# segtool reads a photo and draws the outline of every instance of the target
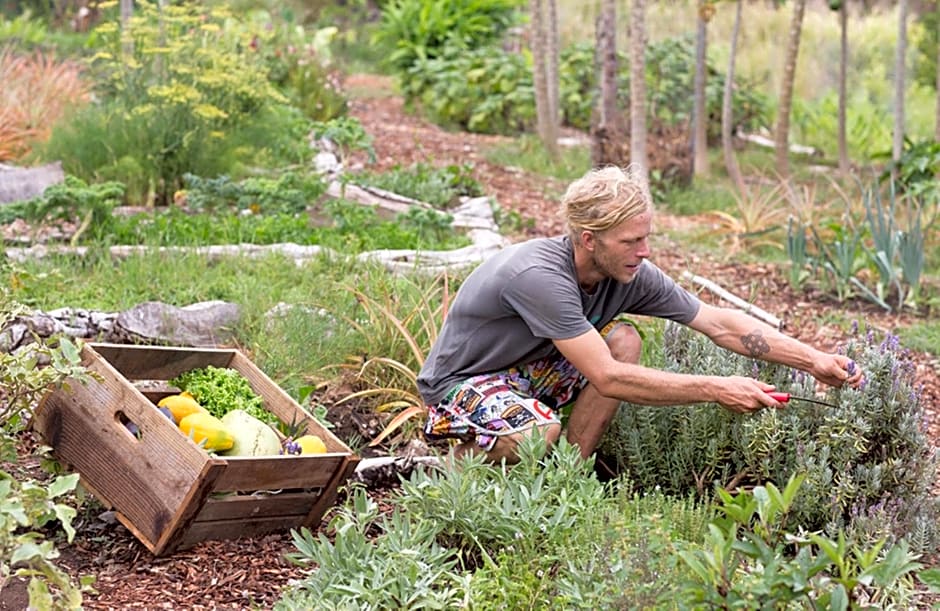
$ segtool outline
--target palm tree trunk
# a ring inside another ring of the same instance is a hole
[[[730,44],[729,62],[724,86],[723,95],[721,128],[722,140],[722,147],[726,168],[729,176],[739,193],[743,194],[745,190],[745,185],[735,156],[732,137],[732,111],[733,107],[732,98],[735,69],[735,59],[740,29],[743,0],[736,0],[736,14]]]
[[[791,21],[782,79],[775,136],[776,166],[778,174],[782,177],[787,177],[789,173],[789,137],[790,117],[797,60],[801,35],[802,22],[805,11],[806,0],[794,0],[794,11]]]
[[[645,49],[646,45],[645,20],[645,0],[633,0],[630,23],[630,88],[631,98],[630,109],[631,113],[630,130],[630,155],[631,165],[636,165],[637,169],[646,181],[649,177],[649,169],[646,144],[647,135],[646,114]]]
[[[597,65],[599,88],[599,102],[591,132],[591,162],[594,167],[601,167],[611,164],[620,166],[625,164],[624,153],[626,148],[623,143],[626,131],[623,124],[623,118],[618,101],[618,90],[617,86],[618,64],[616,32],[616,0],[603,0],[596,24],[595,36],[596,40],[595,45],[596,50],[595,61]]]

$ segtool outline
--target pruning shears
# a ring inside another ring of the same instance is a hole
[[[764,391],[773,399],[781,403],[787,403],[791,400],[795,400],[809,402],[833,408],[837,407],[836,405],[826,402],[811,398],[794,396],[789,393],[772,391]]]

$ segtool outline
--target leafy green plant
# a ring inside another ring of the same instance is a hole
[[[882,606],[909,602],[913,593],[912,574],[923,567],[902,543],[884,551],[884,540],[870,546],[848,545],[841,534],[835,539],[790,528],[788,522],[793,516],[795,501],[803,481],[802,475],[789,478],[783,490],[771,483],[737,494],[718,489],[719,511],[722,515],[711,524],[703,546],[680,552],[680,558],[693,571],[682,592],[685,604],[722,608],[748,607],[758,600],[761,606],[780,608],[795,604],[803,608],[858,608],[867,604]]]
[[[302,175],[295,172],[288,171],[279,174],[278,178],[252,177],[235,182],[228,175],[222,175],[215,178],[206,178],[184,173],[186,191],[177,194],[177,198],[189,208],[200,211],[215,211],[233,208],[240,211],[247,210],[252,212],[269,214],[286,213],[290,214],[302,212],[324,193],[326,188],[321,179],[314,175]]]
[[[405,168],[398,165],[380,173],[374,172],[364,172],[354,175],[350,180],[358,184],[380,188],[393,193],[430,204],[436,208],[445,209],[458,205],[460,197],[478,197],[483,195],[483,189],[479,182],[472,175],[473,168],[471,164],[451,164],[441,167],[436,167],[429,163],[419,162]]]
[[[277,423],[278,419],[275,415],[264,408],[264,399],[253,390],[249,381],[239,372],[233,368],[209,366],[189,370],[169,382],[184,391],[190,392],[195,399],[215,417],[220,418],[230,411],[239,409],[264,422]]]
[[[366,152],[370,161],[374,162],[376,158],[372,138],[365,130],[360,121],[353,117],[338,117],[325,121],[320,121],[312,123],[312,133],[315,140],[327,139],[340,148],[342,158],[347,158],[352,151],[361,150]]]
[[[310,31],[295,20],[289,11],[281,11],[280,20],[275,20],[265,11],[254,11],[252,15],[254,23],[263,27],[249,29],[256,52],[260,54],[268,71],[268,79],[307,117],[316,121],[325,121],[344,115],[348,106],[339,81],[339,75],[330,70],[331,59],[330,44],[337,33],[337,27],[330,26]]]
[[[460,605],[468,586],[468,579],[453,571],[457,561],[452,552],[435,542],[433,523],[412,523],[404,513],[397,511],[381,519],[377,505],[360,489],[355,489],[345,507],[336,513],[329,526],[335,534],[332,541],[323,534],[315,535],[305,527],[293,533],[293,539],[297,552],[290,555],[290,559],[303,567],[316,567],[300,584],[286,589],[273,609],[280,611],[307,609],[390,608],[452,608]],[[381,528],[381,536],[376,540],[373,533],[375,528]]]
[[[54,563],[59,554],[53,541],[46,538],[46,529],[57,522],[65,532],[67,541],[72,542],[75,532],[71,522],[77,511],[61,499],[77,487],[78,474],[57,477],[47,483],[28,479],[20,481],[5,471],[0,470],[0,590],[13,575],[29,579],[28,589],[31,608],[79,608],[83,595],[94,579],[82,576],[77,584],[73,583],[67,572]],[[23,430],[32,414],[35,403],[45,392],[68,383],[83,383],[91,377],[81,365],[78,348],[66,338],[44,342],[38,340],[14,352],[0,349],[0,395],[4,396],[0,410],[0,455],[6,463],[18,461],[15,447],[16,435]],[[7,291],[0,293],[0,330],[6,330],[17,317],[26,313],[25,308],[11,299]]]
[[[293,560],[312,569],[303,580],[286,590],[275,609],[372,607],[465,606],[483,610],[513,608],[659,608],[673,599],[679,568],[671,559],[681,542],[700,539],[709,510],[694,501],[670,500],[660,494],[636,495],[626,481],[616,491],[596,480],[591,461],[583,461],[577,448],[562,441],[547,455],[543,438],[532,436],[521,445],[521,462],[513,467],[487,465],[479,455],[461,458],[455,470],[415,470],[388,499],[394,510],[382,516],[365,494],[355,490],[330,525],[331,537],[302,530],[295,535]],[[415,573],[415,559],[423,561],[422,571]]]
[[[21,218],[34,223],[40,223],[51,220],[80,220],[80,224],[71,237],[71,244],[76,245],[91,227],[97,232],[106,231],[112,224],[112,212],[114,207],[119,204],[124,192],[123,184],[111,182],[88,185],[82,179],[68,175],[63,182],[48,187],[40,197],[3,208],[0,212],[0,219],[4,219],[8,222],[14,218]]]
[[[58,522],[66,534],[67,543],[71,543],[76,533],[71,523],[77,512],[73,507],[59,501],[61,497],[73,491],[78,484],[79,474],[59,476],[47,484],[33,481],[18,481],[5,472],[0,470],[0,559],[0,592],[12,576],[28,579],[29,607],[37,609],[80,608],[84,592],[91,589],[94,577],[82,576],[77,584],[73,583],[67,571],[55,564],[59,554],[53,541],[46,539],[42,531],[52,522]]]
[[[404,77],[418,61],[439,56],[443,48],[449,44],[456,45],[465,50],[477,48],[498,41],[508,28],[513,25],[518,17],[516,10],[522,5],[521,0],[458,0],[428,4],[419,0],[393,0],[382,7],[381,25],[376,35],[377,40],[395,48],[386,61],[400,77]]]
[[[65,337],[47,342],[34,342],[13,353],[6,350],[0,350],[1,381],[4,400],[0,406],[0,426],[7,435],[20,431],[31,417],[34,403],[44,392],[70,379],[81,381],[89,379],[80,363],[79,348]],[[25,307],[14,301],[5,289],[0,292],[0,331],[6,331],[11,323],[28,312]],[[0,333],[0,340],[6,345],[9,338]],[[4,446],[3,456],[9,454],[9,448]]]

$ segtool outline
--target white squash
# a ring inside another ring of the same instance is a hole
[[[228,412],[222,417],[221,421],[234,438],[234,443],[231,449],[218,453],[227,456],[255,456],[278,455],[281,451],[280,439],[275,431],[267,424],[244,411],[236,409]]]

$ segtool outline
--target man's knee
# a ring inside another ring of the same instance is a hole
[[[560,423],[555,422],[531,428],[527,431],[500,436],[491,450],[486,454],[489,462],[498,463],[504,459],[508,464],[514,464],[519,462],[519,454],[518,449],[523,440],[532,435],[540,435],[545,438],[546,450],[550,450],[562,435],[562,427]]]
[[[638,363],[642,352],[642,340],[639,333],[633,325],[627,324],[620,324],[604,338],[614,359],[623,362]]]

